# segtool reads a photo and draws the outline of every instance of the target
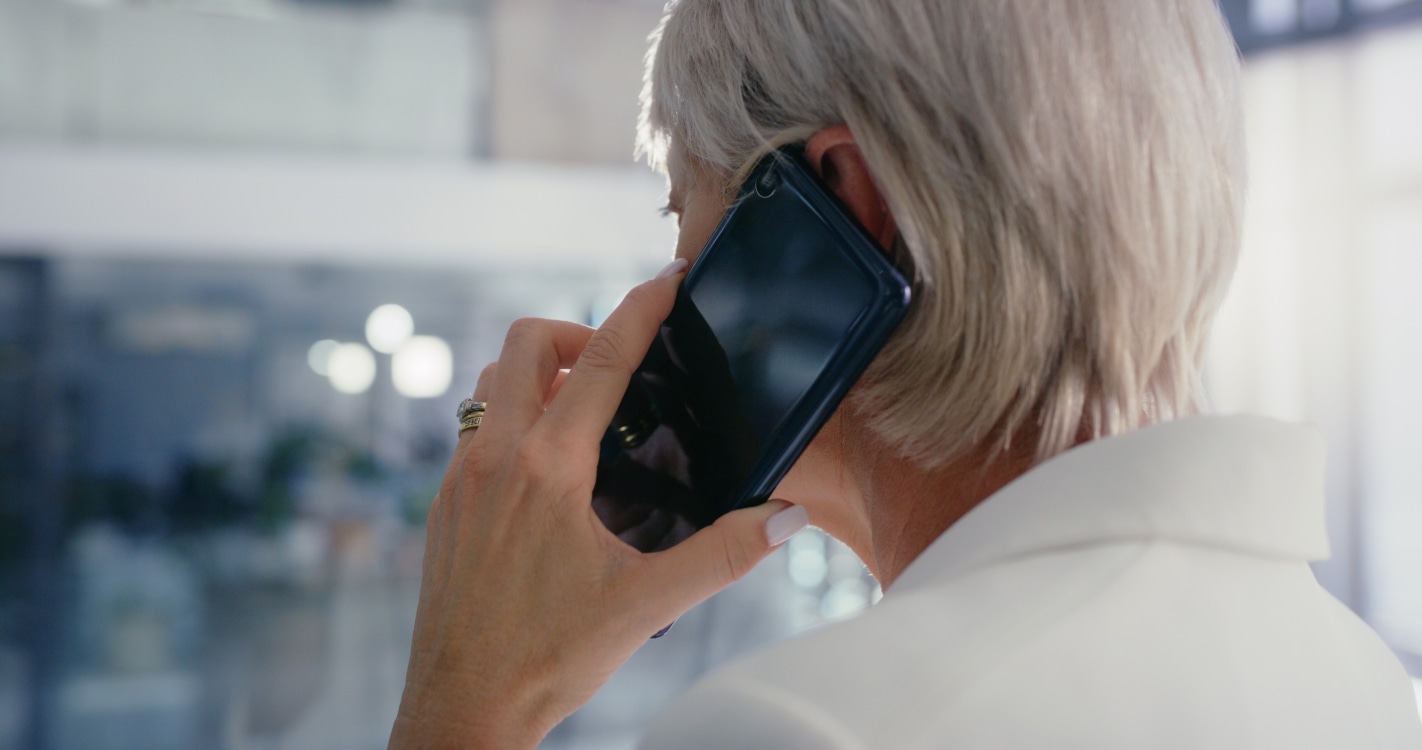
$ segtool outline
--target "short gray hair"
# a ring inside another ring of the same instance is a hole
[[[1238,53],[1213,0],[682,0],[669,4],[648,57],[638,151],[662,169],[671,150],[734,186],[762,154],[841,122],[852,131],[901,231],[896,252],[912,273],[916,296],[910,315],[858,385],[850,403],[857,416],[906,456],[933,467],[991,441],[1004,448],[1024,424],[1041,429],[1035,455],[1042,460],[1085,438],[1120,433],[1145,423],[1197,412],[1205,404],[1199,371],[1205,339],[1236,263],[1245,182]]]

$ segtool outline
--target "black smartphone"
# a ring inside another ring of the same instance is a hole
[[[910,285],[884,252],[807,167],[798,147],[776,150],[758,164],[686,276],[672,311],[636,373],[603,439],[593,501],[600,519],[624,541],[643,552],[669,548],[729,511],[765,502],[904,317],[910,302]]]

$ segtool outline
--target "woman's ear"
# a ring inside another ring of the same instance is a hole
[[[890,250],[898,232],[897,226],[853,136],[847,125],[840,124],[825,128],[815,133],[806,143],[805,157],[810,166],[884,250]]]

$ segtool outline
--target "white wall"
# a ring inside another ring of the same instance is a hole
[[[662,0],[497,0],[489,17],[494,62],[490,112],[489,154],[495,158],[530,159],[627,164],[632,158],[647,37],[662,16]]]
[[[123,149],[0,147],[0,253],[40,253],[58,257],[91,256],[412,265],[470,268],[582,268],[639,274],[669,261],[675,240],[675,222],[658,215],[666,197],[665,181],[644,167],[579,167],[500,162],[446,162]]]
[[[479,17],[456,9],[442,11],[398,6],[351,10],[261,0],[76,4],[62,0],[0,0],[0,137],[3,141],[246,147],[456,157],[468,157],[482,144],[487,87],[487,50]]]

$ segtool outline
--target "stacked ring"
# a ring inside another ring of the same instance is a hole
[[[459,433],[462,434],[466,430],[478,428],[481,424],[485,413],[486,403],[474,400],[471,396],[460,403],[456,411],[456,417],[459,422]]]

